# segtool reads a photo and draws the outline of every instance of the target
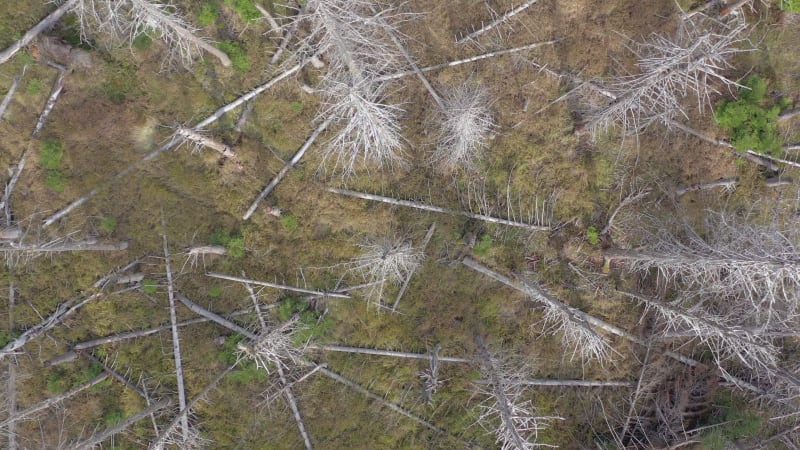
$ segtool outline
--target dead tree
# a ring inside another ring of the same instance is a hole
[[[0,120],[3,117],[15,93],[18,86],[19,82],[24,75],[27,68],[27,64],[23,68],[22,72],[19,76],[15,77],[5,96],[3,100],[0,104]]]
[[[476,168],[475,164],[489,144],[489,136],[495,125],[490,109],[492,104],[491,97],[487,89],[477,84],[465,83],[449,91],[444,99],[443,118],[435,150],[430,158],[430,162],[439,170],[444,173],[450,173],[460,170],[472,171]]]
[[[368,240],[360,244],[361,253],[345,264],[348,273],[353,273],[363,278],[365,282],[374,283],[369,289],[367,296],[369,301],[378,305],[382,304],[384,293],[387,286],[401,284],[415,271],[424,257],[424,253],[417,248],[414,248],[409,240],[386,237],[378,240]]]
[[[183,126],[179,126],[176,130],[176,134],[190,143],[193,147],[193,152],[199,152],[200,149],[205,147],[214,150],[224,158],[228,159],[234,163],[239,171],[244,169],[241,162],[236,154],[229,146],[210,138],[203,132],[195,128],[190,128]]]
[[[403,200],[377,195],[336,188],[329,187],[325,189],[330,192],[346,196],[381,202],[394,205],[409,207],[421,210],[454,215],[462,216],[491,223],[495,223],[505,225],[536,231],[551,231],[552,227],[543,225],[527,223],[464,211],[455,210],[431,205],[420,202]]]
[[[522,281],[514,281],[503,275],[493,271],[485,266],[468,257],[462,260],[462,264],[471,269],[488,276],[506,285],[522,292],[533,301],[541,303],[545,306],[544,329],[547,334],[562,334],[562,342],[565,347],[573,349],[573,355],[578,354],[583,360],[597,359],[602,362],[610,360],[615,352],[607,339],[594,329],[599,328],[617,334],[617,327],[611,327],[581,311],[566,305],[544,290]]]
[[[171,400],[163,399],[154,403],[143,410],[131,416],[124,419],[117,424],[95,434],[86,440],[75,444],[72,448],[76,450],[87,450],[95,448],[104,441],[123,431],[133,424],[147,417],[156,412],[169,406]]]
[[[537,442],[539,432],[549,426],[550,422],[562,418],[555,416],[540,416],[530,401],[523,400],[524,386],[518,382],[524,377],[512,371],[502,362],[497,358],[491,355],[483,342],[482,338],[478,337],[476,341],[481,369],[486,374],[492,388],[485,390],[483,386],[478,386],[488,398],[481,406],[482,412],[478,420],[485,429],[495,435],[496,441],[502,450],[527,450],[542,447],[556,447],[552,445]]]
[[[400,301],[402,297],[407,289],[414,274],[414,270],[412,270],[405,279],[399,291],[391,308],[393,312],[396,311]],[[437,223],[433,223],[429,228],[423,240],[420,250],[423,257],[429,243],[432,237]]]
[[[21,230],[12,223],[12,214],[10,204],[10,198],[25,166],[28,153],[26,150],[21,157],[14,170],[11,178],[6,185],[2,199],[0,202],[0,209],[2,209],[5,219],[4,228],[2,235],[2,240],[16,240],[20,238],[22,233]],[[13,231],[13,233],[8,232]]]
[[[322,297],[343,298],[352,298],[349,294],[341,292],[332,292],[311,290],[309,289],[269,282],[256,280],[210,272],[207,276],[215,278],[238,282],[246,284],[256,285],[269,287],[296,292],[314,295]]]
[[[42,322],[29,328],[18,337],[10,342],[0,350],[0,361],[9,355],[14,354],[28,342],[45,333],[61,323],[84,305],[89,302],[104,295],[112,295],[127,292],[136,288],[134,287],[129,287],[106,294],[101,291],[86,294],[70,300],[61,303],[51,315]],[[95,285],[95,288],[101,288],[113,277],[114,273],[112,272],[99,280]],[[123,271],[139,263],[138,259],[121,270]]]
[[[42,32],[50,28],[64,15],[75,7],[81,0],[67,0],[36,25],[30,29],[17,41],[0,53],[0,64],[4,63],[8,60],[21,49],[30,43]]]
[[[66,70],[59,70],[59,73],[54,83],[54,85],[50,95],[41,114],[33,131],[32,136],[36,138],[39,133],[45,124],[47,118],[52,111],[59,96],[63,89],[64,81],[66,74]]]
[[[173,277],[170,262],[170,255],[168,247],[166,233],[162,235],[164,259],[165,257],[165,268],[167,279],[168,295],[172,336],[173,358],[174,356],[180,410],[186,410],[186,400],[179,333],[178,333],[175,297],[173,282]],[[184,415],[181,420],[181,424],[182,438],[184,443],[189,443],[192,434],[189,427],[188,418]],[[165,228],[163,222],[161,227]]]
[[[648,42],[634,44],[631,49],[638,59],[638,73],[621,76],[601,84],[603,90],[611,95],[612,101],[589,107],[588,127],[594,132],[618,125],[625,133],[635,133],[652,123],[659,122],[666,124],[676,116],[686,116],[681,104],[683,97],[694,96],[700,109],[710,104],[711,96],[718,92],[712,85],[717,82],[731,90],[739,86],[736,82],[723,76],[723,72],[730,67],[728,60],[737,54],[748,50],[743,47],[748,43],[745,33],[747,25],[743,19],[735,20],[724,23],[699,14],[685,19],[675,36],[653,35]]]
[[[510,10],[501,16],[497,17],[496,19],[467,35],[457,40],[456,43],[460,45],[473,40],[481,35],[486,33],[506,22],[535,4],[539,0],[527,0],[517,7]]]

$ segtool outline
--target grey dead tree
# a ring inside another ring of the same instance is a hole
[[[6,111],[12,100],[17,88],[20,81],[24,75],[28,65],[25,65],[20,75],[15,77],[0,105],[0,120],[4,116]]]
[[[106,429],[96,433],[86,440],[73,444],[72,448],[76,450],[87,450],[95,448],[106,440],[123,431],[135,423],[170,405],[170,399],[163,399],[154,403],[133,415],[124,419],[117,424]]]
[[[413,269],[406,277],[400,289],[397,294],[394,302],[391,308],[393,312],[397,311],[398,305],[409,285],[414,273]],[[420,251],[423,257],[426,250],[431,240],[436,227],[435,221],[429,228],[423,240],[423,242],[420,248]],[[417,263],[417,268],[419,265]]]
[[[418,267],[424,257],[424,253],[420,249],[413,246],[410,240],[394,237],[385,237],[377,239],[368,239],[359,244],[360,253],[345,264],[348,273],[354,274],[360,277],[366,282],[372,284],[368,289],[366,296],[371,303],[378,305],[383,304],[384,293],[387,287],[404,283]]]
[[[525,2],[501,15],[494,20],[487,24],[483,25],[478,29],[462,37],[455,42],[460,45],[474,40],[478,37],[496,28],[509,20],[515,16],[523,12],[538,2],[538,0],[526,0]]]
[[[552,421],[562,419],[557,416],[540,416],[530,401],[522,399],[526,386],[518,381],[524,379],[524,375],[510,368],[508,364],[490,353],[481,337],[476,337],[480,366],[491,386],[487,390],[485,385],[478,385],[478,389],[484,393],[487,399],[481,404],[481,414],[478,421],[488,431],[495,435],[496,441],[502,450],[526,450],[543,447],[556,447],[552,445],[537,442],[539,432],[546,428]]]
[[[684,18],[675,36],[654,35],[646,42],[632,44],[630,48],[637,58],[637,71],[602,82],[595,82],[599,87],[591,92],[603,91],[604,95],[594,99],[589,98],[588,127],[594,132],[617,126],[627,133],[634,133],[655,122],[667,124],[677,116],[687,117],[682,105],[684,97],[694,98],[699,109],[710,106],[711,96],[719,93],[714,84],[719,84],[730,90],[734,90],[740,86],[734,81],[725,77],[724,72],[730,68],[729,59],[735,55],[750,50],[746,34],[747,24],[741,17],[725,21],[716,20],[700,14]]]
[[[345,292],[329,291],[321,291],[304,288],[276,283],[245,278],[211,272],[210,272],[205,275],[214,278],[238,282],[247,285],[253,285],[262,286],[295,292],[308,294],[321,297],[344,298],[344,299],[352,297]]]
[[[47,118],[54,108],[57,101],[63,89],[66,73],[66,69],[60,69],[57,77],[55,81],[50,95],[32,133],[32,137],[37,137],[42,128],[43,128]]]
[[[116,271],[108,274],[96,282],[93,288],[94,292],[90,291],[82,295],[59,304],[54,312],[40,323],[29,328],[18,337],[10,341],[0,351],[0,360],[10,355],[16,354],[25,344],[49,331],[60,324],[84,305],[89,302],[105,295],[111,295],[128,292],[137,288],[135,287],[129,287],[108,293],[104,293],[102,289],[117,272]],[[120,271],[128,270],[132,267],[138,265],[139,259],[124,267]]]

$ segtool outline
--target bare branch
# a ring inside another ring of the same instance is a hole
[[[47,118],[52,111],[59,96],[63,88],[64,80],[67,71],[61,70],[54,83],[54,85],[50,95],[33,131],[32,136],[36,137],[44,125]]]
[[[15,77],[5,96],[3,100],[0,104],[0,120],[3,117],[11,101],[20,81],[24,75],[27,68],[27,64],[23,68],[22,72],[19,76]]]
[[[157,402],[129,417],[124,419],[117,424],[102,431],[97,433],[85,441],[75,444],[73,448],[76,450],[88,450],[93,448],[100,444],[107,439],[123,431],[133,424],[159,410],[167,407],[171,403],[169,399],[164,399]]]
[[[419,264],[417,264],[417,267],[414,267],[411,272],[407,275],[400,290],[397,295],[394,303],[392,306],[392,311],[396,311],[399,303],[401,299],[408,287],[415,271]],[[429,228],[424,238],[422,246],[420,247],[420,251],[423,256],[432,237],[436,226],[435,221]]]
[[[0,64],[4,63],[8,60],[21,49],[27,45],[43,31],[50,28],[65,14],[73,8],[80,0],[67,0],[36,25],[25,33],[23,37],[0,53]]]
[[[539,0],[527,0],[519,6],[507,12],[490,23],[456,41],[456,44],[460,45],[468,41],[474,40],[477,37],[489,31],[514,17],[536,3]]]
[[[343,298],[351,298],[350,294],[335,292],[316,291],[298,287],[256,280],[210,272],[206,274],[209,277],[250,284],[271,287],[280,289],[326,297]]]
[[[170,313],[170,319],[172,335],[173,356],[175,365],[180,410],[186,410],[186,401],[182,361],[179,335],[178,330],[174,287],[170,261],[170,255],[168,247],[166,234],[162,234],[163,250],[165,261],[165,268],[167,279],[168,296]],[[190,430],[187,416],[183,416],[181,422],[181,426],[183,442],[188,442],[190,439]],[[162,228],[166,228],[162,219]]]

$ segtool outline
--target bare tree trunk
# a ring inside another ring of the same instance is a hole
[[[315,364],[313,369],[308,372],[296,380],[290,383],[284,385],[281,389],[276,392],[272,393],[264,402],[268,404],[275,400],[278,396],[283,395],[284,392],[289,389],[293,386],[302,382],[310,377],[316,372],[321,369],[327,367],[327,364]]]
[[[335,345],[309,345],[308,348],[328,351],[364,354],[402,358],[428,360],[433,356],[429,354],[423,354],[364,348]],[[473,363],[472,359],[443,356],[438,356],[439,361],[459,363]]]
[[[408,275],[404,281],[402,286],[396,297],[395,301],[391,309],[392,311],[396,311],[399,303],[401,299],[408,287],[411,279],[416,269],[420,265],[416,265]],[[433,235],[436,225],[434,222],[429,228],[424,239],[422,246],[422,252],[424,253]]]
[[[329,118],[320,124],[312,133],[300,148],[271,181],[260,193],[248,209],[242,220],[248,220],[254,213],[261,201],[268,196],[277,185],[288,172],[292,168],[296,165],[320,134],[329,126],[331,119]]]
[[[162,399],[143,410],[121,421],[120,423],[95,434],[87,440],[76,444],[72,448],[75,450],[88,450],[93,448],[100,444],[107,439],[123,431],[130,426],[144,418],[149,416],[159,410],[167,407],[171,403],[169,399]]]
[[[41,253],[73,252],[74,251],[118,251],[128,249],[128,242],[124,241],[116,243],[98,243],[93,240],[85,240],[69,243],[52,245],[44,244],[11,244],[11,246],[0,246],[0,252],[18,252]]]
[[[523,379],[517,381],[519,384],[529,386],[567,387],[620,387],[631,388],[635,386],[635,382],[625,381],[588,380],[572,379]],[[476,380],[475,382],[479,384],[491,384],[492,380]]]
[[[369,391],[358,384],[326,368],[320,368],[319,371],[330,378],[343,384],[353,389],[371,399],[380,403],[390,409],[422,425],[431,430],[441,434],[445,433],[443,430],[397,405],[384,399],[384,398]]]
[[[539,0],[527,0],[526,2],[502,15],[495,20],[479,29],[456,41],[456,43],[460,45],[481,35],[489,31],[535,4]]]
[[[104,371],[138,394],[146,400],[150,399],[149,398],[145,391],[140,387],[135,384],[122,374],[118,372],[112,367],[108,365],[105,361],[98,358],[91,353],[81,353],[92,361],[102,366]]]
[[[723,188],[723,190],[730,190],[734,189],[740,177],[730,177],[728,178],[721,178],[717,180],[709,182],[686,185],[679,185],[674,191],[676,196],[681,196],[688,192],[713,189],[719,187]]]
[[[16,416],[16,389],[15,362],[9,359],[8,364],[7,396],[7,414],[9,418]],[[8,332],[14,329],[14,319],[15,293],[14,284],[12,279],[9,286]],[[16,423],[13,421],[8,424],[7,432],[8,438],[8,450],[17,450],[16,433]]]
[[[217,152],[223,157],[228,158],[237,163],[239,163],[239,159],[229,146],[214,140],[198,132],[196,128],[190,128],[182,126],[177,128],[176,133],[183,138],[201,147],[207,147]]]
[[[762,154],[752,154],[748,152],[741,152],[735,149],[731,143],[727,141],[715,138],[690,127],[682,124],[673,120],[666,120],[665,123],[669,126],[677,128],[702,140],[715,145],[731,149],[735,156],[738,156],[749,160],[754,163],[765,167],[773,171],[777,171],[777,166],[770,161],[765,159]]]
[[[252,286],[250,283],[243,283],[253,303],[256,314],[262,331],[267,331],[267,325],[260,308],[260,304]],[[243,270],[242,274],[243,278],[247,278],[245,273]]]
[[[11,178],[5,188],[3,196],[0,202],[0,209],[2,209],[5,216],[5,226],[10,227],[12,226],[12,217],[10,205],[10,197],[20,177],[25,165],[28,152],[26,150],[21,157]],[[17,237],[11,239],[17,239]]]
[[[102,373],[96,377],[68,391],[53,397],[49,398],[30,407],[16,413],[13,417],[9,417],[6,421],[0,423],[0,428],[4,427],[13,422],[19,422],[36,413],[64,400],[71,398],[89,388],[98,384],[110,376],[106,373]]]
[[[186,410],[186,401],[179,334],[178,331],[174,288],[168,247],[166,234],[162,235],[164,258],[165,256],[165,267],[167,278],[169,306],[170,310],[170,319],[172,334],[173,354],[175,363],[177,384],[178,388],[179,406],[180,410]],[[185,415],[181,421],[183,437],[183,442],[189,441],[189,428],[188,419]],[[166,228],[162,222],[162,226],[165,230]]]
[[[254,341],[258,337],[253,333],[213,312],[210,311],[198,305],[180,293],[176,293],[175,297],[189,309],[193,312],[206,318],[230,330],[241,334]]]
[[[336,188],[329,187],[325,189],[330,192],[346,196],[381,202],[394,205],[409,207],[422,210],[466,217],[491,223],[495,223],[537,231],[549,231],[553,228],[546,226],[530,224],[468,212],[449,209],[412,201],[402,200],[371,194]]]
[[[327,297],[344,298],[350,298],[352,297],[348,294],[337,292],[332,292],[316,291],[303,288],[262,281],[255,280],[215,273],[211,272],[206,275],[210,277],[243,283],[270,287],[297,292]]]
[[[302,437],[307,450],[312,450],[312,446],[310,438],[306,430],[306,428],[301,416],[295,399],[292,393],[285,375],[283,367],[279,364],[277,364],[277,368],[281,383],[283,387],[284,394],[292,412],[300,433]]]
[[[60,70],[50,95],[41,114],[31,136],[36,137],[43,127],[47,118],[52,111],[59,96],[63,89],[64,79],[66,75],[66,71]]]
[[[25,33],[23,37],[0,53],[0,64],[4,63],[10,59],[14,54],[27,45],[37,36],[42,32],[55,24],[61,17],[78,3],[78,0],[68,0],[52,12],[36,25]]]
[[[798,109],[788,110],[783,112],[778,116],[778,120],[787,120],[799,115],[800,115],[800,108],[796,108]]]
[[[3,117],[9,105],[18,86],[19,82],[24,75],[28,65],[25,65],[22,70],[22,73],[14,79],[6,95],[3,100],[0,104],[0,120]]]
[[[491,52],[459,60],[452,61],[445,63],[419,68],[417,69],[422,72],[426,72],[433,71],[465,64],[496,57],[534,49],[546,45],[551,45],[558,42],[558,40],[551,40],[542,42],[534,43],[518,47]],[[418,73],[414,69],[377,77],[375,81],[380,82],[398,79]]]
[[[606,234],[612,229],[614,220],[621,209],[643,198],[648,195],[652,191],[648,188],[646,188],[632,193],[626,196],[618,205],[614,210],[610,216],[605,227],[600,231],[601,236],[602,235]]]
[[[752,150],[747,150],[746,154],[756,158],[761,158],[766,159],[773,162],[779,162],[793,167],[800,168],[800,163],[762,153],[759,153]]]

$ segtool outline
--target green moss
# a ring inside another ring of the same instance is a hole
[[[253,21],[263,17],[259,11],[255,6],[253,0],[225,0],[225,4],[229,6],[240,15],[241,18],[246,21]]]
[[[292,101],[290,105],[291,109],[296,112],[302,111],[303,107],[303,103],[298,101]]]
[[[217,286],[213,286],[215,287],[211,287],[208,291],[209,296],[212,298],[218,298],[220,297],[222,293],[222,289]]]
[[[779,7],[783,10],[789,12],[796,13],[800,13],[800,0],[779,0]]]
[[[290,214],[282,216],[280,220],[281,223],[284,228],[289,231],[292,232],[296,230],[298,226],[298,221],[296,217]]]
[[[492,239],[488,234],[484,233],[479,237],[478,241],[473,248],[473,254],[480,256],[484,256],[488,255],[492,247]]]
[[[143,32],[136,35],[131,44],[134,49],[139,50],[146,50],[152,46],[152,38],[146,33]]]
[[[48,391],[52,394],[59,394],[65,392],[69,386],[69,383],[65,376],[64,370],[59,369],[55,370],[47,377],[46,384]]]
[[[73,387],[76,387],[87,382],[92,379],[98,376],[103,372],[103,366],[97,363],[93,363],[85,369],[79,373],[72,384]]]
[[[64,178],[60,171],[61,161],[64,153],[60,140],[51,138],[44,141],[40,146],[40,165],[47,173],[45,182],[48,187],[59,192],[63,190]]]
[[[780,112],[780,105],[769,105],[765,98],[767,86],[766,81],[754,74],[744,81],[746,88],[740,89],[738,99],[734,101],[722,101],[717,105],[716,116],[717,122],[729,132],[731,143],[738,151],[752,150],[780,157],[781,149],[781,140],[777,130],[777,117]]]
[[[124,413],[120,410],[114,410],[109,412],[103,416],[103,422],[106,427],[111,427],[119,423],[124,419]]]
[[[101,219],[100,226],[103,231],[110,233],[115,230],[117,225],[117,221],[115,217],[111,216],[106,216]]]
[[[213,24],[216,20],[218,16],[219,12],[219,5],[214,2],[205,2],[201,7],[198,13],[198,24],[202,26],[208,26]]]
[[[42,86],[41,80],[37,78],[32,78],[28,80],[26,87],[26,93],[30,95],[36,95],[41,92]]]
[[[250,68],[250,63],[245,50],[243,46],[237,42],[233,41],[222,41],[216,44],[219,49],[226,53],[229,57],[234,70],[241,73],[246,71]]]
[[[146,293],[151,295],[156,293],[158,287],[158,283],[156,281],[148,279],[144,279],[141,283],[141,290]]]
[[[590,244],[594,246],[598,245],[600,241],[598,229],[594,226],[589,226],[586,231],[586,237]]]
[[[745,401],[727,392],[719,394],[715,400],[717,407],[717,414],[712,418],[711,425],[720,424],[712,428],[701,436],[704,447],[710,450],[721,450],[734,447],[736,442],[756,437],[761,428],[761,418],[747,405]]]
[[[212,234],[210,238],[211,244],[225,246],[229,256],[236,258],[240,258],[244,256],[246,251],[244,238],[241,236],[224,229],[217,229],[212,232]]]

